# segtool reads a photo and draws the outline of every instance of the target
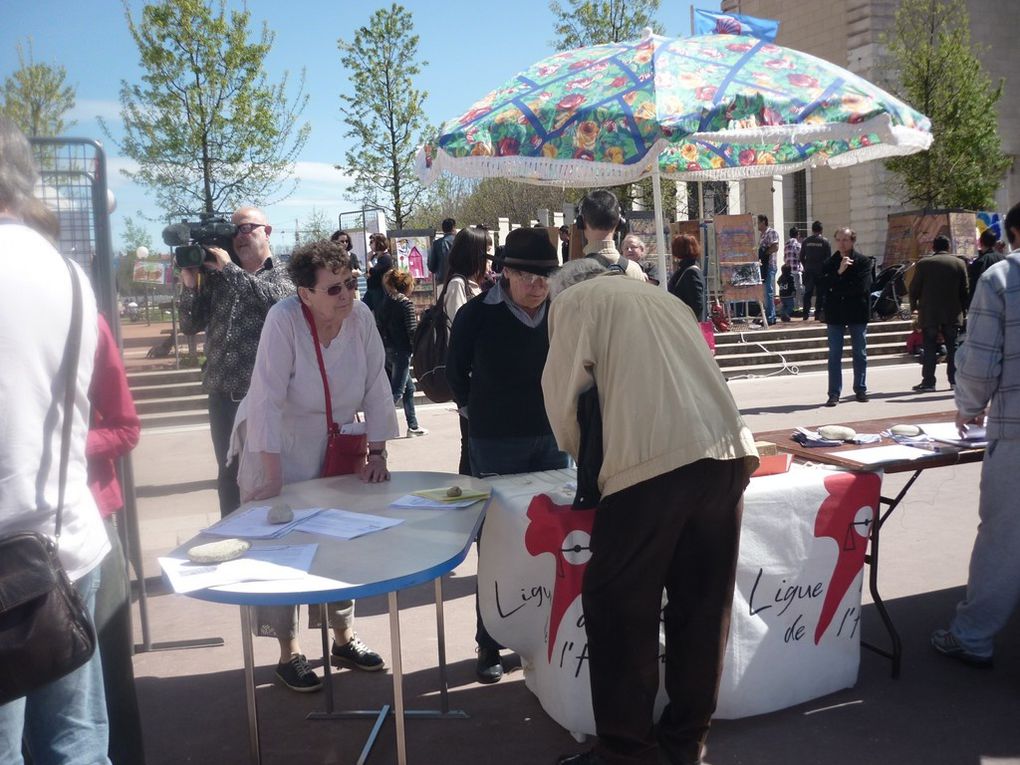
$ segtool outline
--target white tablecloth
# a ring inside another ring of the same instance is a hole
[[[731,629],[716,716],[722,718],[745,717],[787,707],[854,685],[858,674],[860,598],[867,534],[878,507],[881,477],[872,473],[849,473],[813,468],[794,468],[790,473],[753,479],[746,493]],[[573,733],[594,733],[580,593],[594,511],[571,511],[573,471],[563,470],[492,479],[493,497],[487,512],[481,545],[478,578],[482,616],[492,637],[522,656],[526,682],[555,721]],[[660,682],[659,708],[666,702]]]

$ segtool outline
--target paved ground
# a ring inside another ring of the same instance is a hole
[[[920,479],[883,531],[882,590],[906,645],[901,679],[890,679],[886,660],[864,651],[857,687],[788,710],[738,721],[720,721],[714,726],[706,761],[715,765],[770,765],[782,763],[861,763],[1020,764],[1020,619],[1015,619],[999,641],[994,671],[971,670],[935,655],[925,644],[930,630],[945,623],[961,593],[977,521],[976,505],[979,465],[932,470]],[[153,642],[222,636],[224,647],[139,653],[135,660],[150,765],[246,762],[247,752],[238,609],[205,603],[168,593],[157,580],[152,582],[147,607]],[[474,562],[473,553],[447,580],[446,629],[453,705],[471,713],[468,721],[411,721],[408,725],[409,761],[418,765],[552,763],[558,754],[582,748],[546,716],[516,670],[494,687],[473,682]],[[145,432],[134,457],[147,576],[159,575],[154,560],[218,517],[213,479],[215,473],[207,427]],[[919,396],[908,391],[920,378],[918,365],[879,368],[868,374],[873,400],[824,410],[825,376],[818,373],[731,382],[734,395],[754,431],[950,409],[953,403],[948,389]],[[354,763],[371,723],[362,721],[312,722],[303,718],[322,704],[322,694],[297,695],[272,684],[275,641],[258,640],[255,646],[265,763]],[[401,594],[408,707],[435,705],[435,629],[430,587]],[[455,471],[459,442],[456,418],[449,406],[433,405],[422,410],[420,419],[430,436],[390,443],[392,469]],[[389,676],[366,676],[344,671],[335,688],[337,707],[371,707],[386,703],[392,690]],[[359,601],[357,630],[368,643],[388,656],[389,637],[384,599]],[[369,763],[395,763],[391,723],[384,731]],[[881,635],[876,613],[865,607],[864,637]],[[309,654],[316,653],[317,633],[306,631],[301,638]],[[886,481],[886,493],[903,482],[895,475]]]

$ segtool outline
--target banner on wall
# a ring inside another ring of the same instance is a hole
[[[872,473],[847,473],[807,468],[753,480],[746,493],[732,620],[716,717],[738,718],[781,709],[849,687],[856,683],[859,661],[861,582],[868,535],[878,507],[880,476]],[[572,733],[594,734],[583,613],[580,596],[594,512],[570,509],[572,471],[554,471],[492,480],[493,491],[480,548],[478,577],[481,614],[492,637],[522,656],[526,683],[552,718]],[[661,678],[656,714],[667,701]]]

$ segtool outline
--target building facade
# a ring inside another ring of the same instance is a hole
[[[742,206],[746,212],[773,215],[773,195],[782,188],[783,199],[782,210],[786,225],[802,225],[816,219],[823,222],[827,237],[838,227],[851,226],[858,233],[858,250],[881,259],[884,250],[888,215],[917,206],[900,203],[892,176],[880,161],[874,161],[839,170],[819,168],[785,177],[780,184],[766,178],[742,182]],[[882,83],[886,74],[882,64],[882,34],[891,26],[898,4],[895,0],[721,0],[722,11],[775,19],[781,21],[776,43],[818,56],[876,83]],[[1003,151],[1014,158],[1013,166],[1001,183],[996,201],[999,212],[1020,200],[1020,74],[1020,52],[1014,44],[1020,33],[1020,16],[1004,9],[1001,0],[966,0],[971,20],[971,35],[985,69],[995,81],[1004,80],[1004,93],[998,105],[998,122]]]

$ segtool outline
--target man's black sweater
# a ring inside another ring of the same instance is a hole
[[[541,379],[549,347],[547,317],[535,328],[528,327],[512,314],[505,303],[486,304],[484,294],[472,299],[457,312],[452,329],[447,361],[446,375],[457,404],[467,406],[470,436],[481,438],[522,437],[547,435],[552,433],[545,410]]]

